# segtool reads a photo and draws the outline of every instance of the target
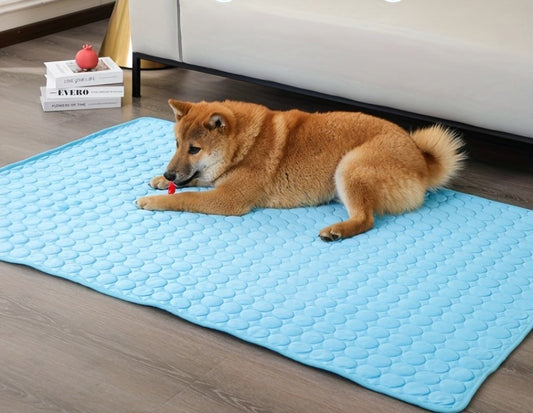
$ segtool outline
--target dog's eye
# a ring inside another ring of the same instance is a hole
[[[196,154],[200,152],[201,148],[193,146],[190,146],[189,149],[188,153],[193,155]]]

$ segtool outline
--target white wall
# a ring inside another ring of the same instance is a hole
[[[0,31],[6,30],[45,20],[63,15],[98,6],[114,2],[110,0],[0,0]]]

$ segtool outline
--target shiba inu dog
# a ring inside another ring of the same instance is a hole
[[[176,150],[163,175],[154,177],[149,184],[154,188],[166,189],[172,180],[177,187],[196,186],[208,186],[214,189],[203,191],[149,196],[138,199],[138,207],[149,210],[173,210],[225,215],[241,215],[259,207],[284,208],[316,205],[328,202],[337,197],[345,205],[349,216],[347,220],[329,225],[319,231],[319,236],[327,242],[353,236],[371,229],[374,224],[374,214],[397,214],[418,208],[423,203],[426,191],[446,184],[460,168],[464,156],[461,152],[462,142],[453,132],[438,126],[429,127],[410,133],[388,121],[361,113],[344,112],[308,113],[297,110],[274,111],[257,104],[231,101],[190,103],[170,99],[169,104],[175,115]]]

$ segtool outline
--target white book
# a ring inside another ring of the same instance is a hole
[[[45,62],[47,81],[47,88],[71,88],[87,86],[119,83],[123,83],[123,71],[110,57],[101,57],[96,68],[89,70],[84,70],[79,68],[74,60],[49,62]]]
[[[113,85],[111,86],[93,86],[70,88],[55,88],[41,87],[41,94],[46,100],[65,99],[86,99],[116,97],[124,97],[124,86]]]
[[[41,96],[40,98],[42,107],[44,112],[53,111],[67,111],[74,110],[93,109],[116,108],[121,107],[121,98],[107,98],[84,100],[54,100],[50,101]]]

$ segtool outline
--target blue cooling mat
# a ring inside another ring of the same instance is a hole
[[[146,184],[151,177],[162,172],[174,148],[171,122],[150,118],[143,118],[97,133],[47,153],[0,169],[0,259],[25,264],[118,298],[163,309],[194,323],[216,329],[268,348],[300,362],[337,373],[365,387],[429,409],[448,412],[463,409],[486,377],[493,372],[530,331],[533,323],[533,212],[515,207],[448,190],[430,194],[421,210],[400,216],[378,217],[375,229],[343,242],[323,243],[318,237],[319,228],[347,217],[344,208],[338,204],[288,210],[260,209],[240,218],[187,213],[141,211],[134,206],[137,197],[155,192]]]

